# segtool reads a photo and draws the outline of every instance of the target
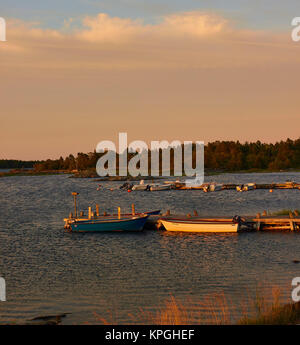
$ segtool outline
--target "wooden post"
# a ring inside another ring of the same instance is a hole
[[[290,220],[290,227],[291,231],[295,231],[296,227],[295,228],[295,224],[293,220]],[[294,217],[292,212],[290,212],[289,215],[290,219],[293,219]]]
[[[77,210],[76,199],[77,195],[78,195],[80,194],[76,192],[72,192],[72,194],[74,198],[74,214],[76,219],[77,217]]]
[[[70,214],[69,212],[69,219],[72,219],[73,217],[72,211]]]
[[[166,216],[170,216],[170,210],[167,210],[166,215]]]
[[[188,218],[191,218],[191,214],[189,212],[187,215]]]
[[[92,208],[90,207],[88,207],[88,219],[91,219],[92,215]]]
[[[80,211],[80,217],[84,217],[84,212],[82,211]]]
[[[121,209],[122,208],[118,207],[118,219],[121,219]]]
[[[132,209],[132,215],[135,216],[135,205],[133,204],[131,205]]]
[[[263,216],[267,216],[267,211],[265,209],[263,212]]]
[[[96,204],[96,215],[98,218],[100,214],[99,211],[99,206],[100,205]]]
[[[257,221],[257,231],[260,231],[261,229],[261,222],[259,221]],[[261,217],[260,213],[257,213],[256,217],[259,219]]]
[[[297,218],[299,215],[298,211],[296,210],[295,209],[294,213]]]
[[[103,214],[105,216],[107,216],[107,212],[105,210]]]
[[[196,210],[194,210],[194,216],[198,216],[198,214]]]

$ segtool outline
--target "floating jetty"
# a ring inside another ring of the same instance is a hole
[[[218,188],[217,190],[232,190],[245,191],[259,189],[266,189],[270,190],[279,189],[296,189],[300,190],[300,183],[292,182],[288,181],[284,183],[259,184],[255,183],[237,184],[224,184],[223,183],[222,188]],[[215,189],[211,188],[209,187],[217,184],[213,183],[206,183],[199,186],[190,186],[183,182],[175,182],[174,185],[173,189],[180,190],[192,190],[215,191]],[[219,184],[218,187],[220,186]]]

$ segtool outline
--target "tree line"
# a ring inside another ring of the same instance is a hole
[[[40,161],[27,161],[8,159],[4,159],[0,160],[0,169],[29,169],[34,167],[34,165],[40,163]]]
[[[252,170],[283,170],[300,168],[300,138],[296,140],[287,139],[287,140],[269,144],[258,141],[249,143],[250,142],[241,143],[238,141],[216,141],[205,145],[204,165],[207,170],[235,171]],[[0,160],[0,169],[19,168],[32,168],[37,171],[56,170],[66,170],[70,171],[75,170],[95,170],[96,164],[98,160],[104,153],[96,153],[95,151],[90,153],[78,153],[76,157],[71,154],[65,158],[61,157],[55,160],[48,159],[43,161]],[[170,164],[172,173],[174,160],[174,150],[171,148],[171,155]],[[128,162],[134,154],[128,152]],[[149,170],[151,165],[150,152],[149,153]],[[160,149],[160,163],[162,154]],[[117,167],[118,165],[118,154],[117,156]],[[193,155],[195,159],[195,149]]]

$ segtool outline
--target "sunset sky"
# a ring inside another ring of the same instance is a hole
[[[282,1],[272,0],[255,1],[177,0],[59,0],[46,1],[34,0],[0,0],[0,17],[4,17],[7,23],[7,42],[0,42],[0,121],[0,159],[45,159],[92,151],[100,140],[113,140],[117,143],[119,132],[128,132],[128,140],[203,140],[207,142],[217,140],[229,140],[274,142],[283,139],[300,137],[300,43],[291,41],[292,19],[300,16],[300,2],[295,0]]]

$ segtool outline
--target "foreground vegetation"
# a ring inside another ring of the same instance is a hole
[[[173,296],[166,300],[162,307],[158,308],[156,312],[150,312],[146,310],[141,310],[135,315],[129,314],[133,324],[179,325],[211,324],[214,325],[228,325],[232,324],[245,325],[284,325],[295,324],[300,321],[300,302],[296,303],[282,304],[281,290],[276,287],[271,289],[271,293],[266,295],[258,288],[255,298],[246,297],[246,300],[242,301],[238,307],[233,307],[234,303],[231,299],[225,297],[224,293],[214,294],[206,297],[196,305],[190,301],[181,302]],[[115,317],[111,312],[109,318],[104,318],[98,313],[94,313],[96,321],[102,324],[117,324]],[[240,317],[235,316],[240,314]],[[265,296],[270,295],[269,298]]]

